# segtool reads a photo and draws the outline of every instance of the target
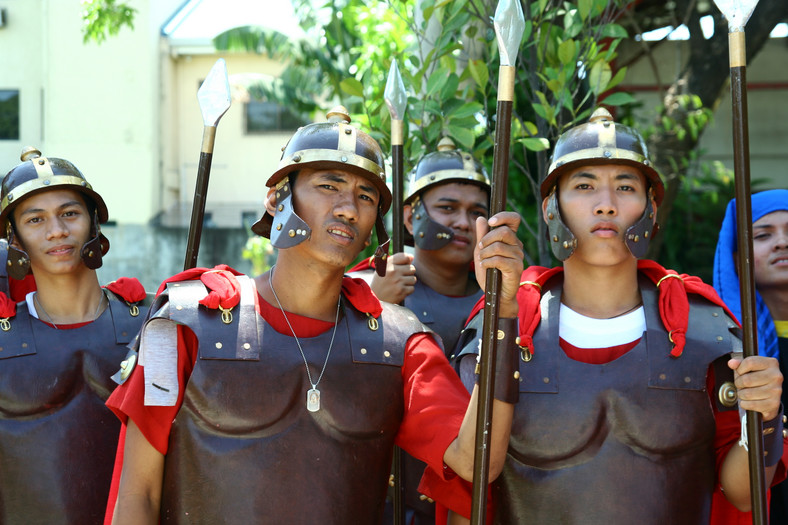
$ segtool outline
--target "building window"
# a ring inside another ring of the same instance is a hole
[[[19,90],[0,90],[0,140],[19,140]]]
[[[307,124],[304,120],[292,112],[287,108],[275,102],[259,100],[251,100],[245,104],[245,130],[247,134],[251,134],[281,131],[293,132],[299,127]]]

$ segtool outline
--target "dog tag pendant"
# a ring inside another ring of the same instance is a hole
[[[320,410],[320,391],[315,388],[313,388],[307,391],[307,407],[308,411],[312,412],[316,412]]]

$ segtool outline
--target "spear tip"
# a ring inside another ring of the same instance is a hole
[[[726,19],[729,25],[729,32],[743,31],[746,24],[749,20],[754,10],[758,3],[758,0],[713,0]]]
[[[231,95],[227,70],[225,59],[221,58],[216,61],[198,91],[198,99],[205,126],[216,126],[220,119],[229,108],[231,104]]]
[[[500,64],[503,66],[513,66],[517,56],[525,26],[524,16],[519,0],[499,0],[493,20],[500,56]]]
[[[407,95],[402,78],[397,65],[397,61],[393,60],[391,65],[384,92],[384,99],[389,109],[392,120],[403,120],[404,114],[407,104]]]

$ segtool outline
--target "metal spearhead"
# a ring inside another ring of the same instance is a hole
[[[198,91],[198,99],[205,126],[216,126],[221,118],[229,108],[231,104],[231,95],[226,64],[225,59],[218,59],[212,68],[204,81]]]
[[[524,16],[520,2],[520,0],[501,0],[498,4],[493,20],[496,37],[498,44],[501,66],[513,66],[517,56],[525,26]]]
[[[715,4],[725,17],[729,25],[729,32],[743,31],[753,12],[758,3],[758,0],[714,0]]]
[[[404,120],[404,115],[407,105],[407,95],[402,78],[397,65],[397,61],[393,60],[391,64],[384,93],[384,98],[389,110],[392,120]]]

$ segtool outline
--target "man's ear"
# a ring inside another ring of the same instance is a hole
[[[13,240],[9,245],[12,247],[22,251],[26,251],[24,247],[19,240],[18,236],[15,236]]]
[[[403,222],[408,232],[413,236],[413,210],[411,204],[405,204],[403,207]]]
[[[6,229],[7,238],[9,242],[9,246],[17,249],[22,251],[26,251],[22,243],[19,235],[9,221],[7,224]]]
[[[269,188],[267,193],[265,202],[265,206],[267,213],[274,217],[276,208],[276,198],[275,194],[276,188],[274,187]]]
[[[549,196],[545,198],[544,198],[542,202],[542,210],[543,220],[547,225],[548,221],[547,214],[547,210]]]

